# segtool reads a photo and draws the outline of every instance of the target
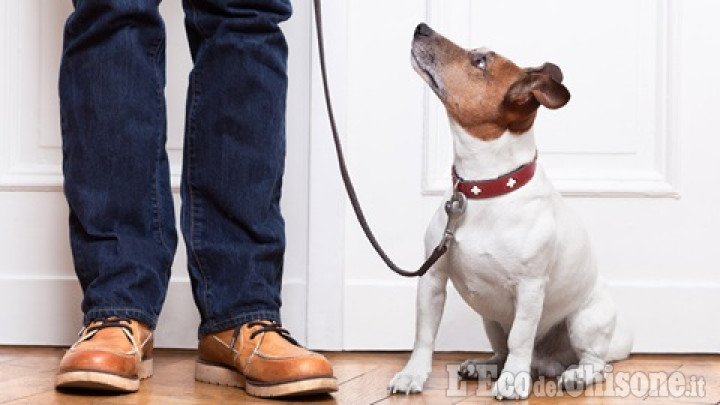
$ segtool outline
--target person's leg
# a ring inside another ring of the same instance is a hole
[[[159,0],[74,0],[75,10],[66,23],[59,85],[63,148],[63,170],[65,178],[65,194],[70,208],[70,238],[76,272],[84,293],[82,304],[86,326],[93,320],[114,316],[139,320],[153,329],[166,294],[171,264],[177,243],[167,157],[165,149],[166,127],[164,91],[165,81],[165,28],[158,10]]]
[[[188,260],[196,302],[201,314],[199,354],[195,375],[197,381],[244,388],[250,395],[270,397],[331,392],[338,389],[331,365],[324,357],[303,348],[279,325],[280,294],[285,236],[279,205],[285,153],[285,121],[287,78],[287,44],[277,24],[291,16],[290,0],[184,0],[188,36],[195,65],[190,77],[182,191],[183,200],[182,227],[188,249]]]
[[[292,15],[289,0],[184,0],[186,27],[194,64],[188,92],[186,131],[182,185],[182,228],[188,251],[188,261],[195,299],[201,315],[200,336],[215,333],[255,319],[279,321],[280,295],[285,238],[284,224],[279,205],[285,154],[285,122],[287,79],[287,44],[278,24]]]
[[[64,187],[70,213],[70,239],[76,272],[84,293],[82,305],[85,326],[79,339],[63,356],[56,378],[56,387],[119,391],[137,391],[140,379],[152,376],[153,330],[165,297],[171,264],[177,242],[166,152],[164,26],[158,10],[159,0],[73,0],[75,10],[66,23],[59,85],[63,150]]]

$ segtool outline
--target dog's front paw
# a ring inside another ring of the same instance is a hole
[[[577,367],[568,369],[563,372],[559,380],[559,385],[562,389],[569,390],[582,390],[598,382],[604,381],[604,374],[598,370],[602,368],[595,368],[589,365]]]
[[[493,386],[491,392],[493,397],[499,400],[508,399],[527,399],[530,393],[531,377],[529,372],[524,371],[515,373],[508,371],[503,371]]]
[[[428,372],[420,370],[414,370],[408,367],[407,367],[395,375],[388,385],[388,389],[391,394],[402,393],[408,394],[413,393],[418,393],[422,392],[423,387],[428,377]]]

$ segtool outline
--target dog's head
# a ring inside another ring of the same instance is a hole
[[[508,59],[490,50],[484,48],[469,50],[463,49],[424,24],[419,24],[415,31],[412,45],[411,58],[413,67],[427,83],[444,104],[450,118],[472,135],[483,140],[495,139],[507,131],[518,134],[528,131],[533,125],[537,110],[541,105],[554,110],[563,106],[570,100],[570,93],[562,83],[563,77],[560,68],[551,63],[545,63],[542,67],[522,69]]]

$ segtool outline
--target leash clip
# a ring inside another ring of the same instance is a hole
[[[464,193],[461,192],[455,188],[451,197],[445,204],[445,208],[448,218],[441,242],[438,244],[444,248],[447,248],[448,244],[454,239],[454,235],[459,219],[466,212],[467,204],[467,198]]]
[[[453,193],[449,200],[445,204],[445,210],[448,216],[458,216],[464,214],[466,210],[467,204],[467,198],[465,194],[456,189]]]

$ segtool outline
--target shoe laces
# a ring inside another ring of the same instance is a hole
[[[300,346],[298,342],[291,336],[289,331],[281,326],[283,324],[272,321],[252,321],[247,323],[248,328],[252,328],[260,325],[260,328],[256,329],[250,334],[249,339],[254,339],[258,334],[269,332],[275,332],[289,342],[296,346]],[[230,347],[234,347],[242,326],[243,325],[239,325],[235,328]]]
[[[133,331],[131,325],[132,319],[123,317],[109,317],[111,318],[101,319],[93,322],[100,322],[91,326],[86,327],[81,333],[85,333],[89,334],[95,331],[99,331],[103,329],[114,327],[118,327],[124,329],[132,335]]]

